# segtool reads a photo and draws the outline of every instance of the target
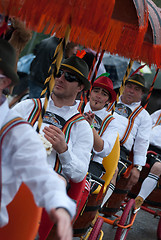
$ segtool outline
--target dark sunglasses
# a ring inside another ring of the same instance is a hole
[[[76,76],[71,74],[72,73],[66,72],[65,73],[64,71],[60,69],[57,75],[55,76],[58,78],[60,78],[63,74],[64,73],[64,75],[65,79],[69,82],[75,82],[73,81],[80,82],[80,81]]]

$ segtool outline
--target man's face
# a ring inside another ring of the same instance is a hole
[[[0,87],[2,90],[7,87],[8,87],[11,82],[11,81],[8,77],[4,75],[3,71],[0,69]]]
[[[105,89],[97,87],[94,87],[91,92],[90,97],[90,106],[93,111],[95,111],[100,110],[104,108],[106,104],[108,104],[110,100],[110,93]]]
[[[67,100],[75,100],[75,99],[77,95],[84,87],[84,85],[79,83],[79,81],[76,76],[72,73],[66,70],[61,71],[60,78],[59,76],[55,78],[55,84],[53,90],[53,92],[56,97],[63,98]]]
[[[67,58],[68,56],[68,58],[74,55],[76,55],[77,51],[79,50],[79,46],[78,45],[76,46],[72,47],[74,48],[69,49],[68,54]]]
[[[3,89],[4,89],[10,85],[11,83],[11,79],[10,79],[6,76],[4,74],[2,70],[0,68],[0,97],[1,97]]]
[[[121,98],[122,102],[129,105],[135,102],[137,102],[141,101],[141,100],[143,93],[142,87],[139,86],[135,84],[128,82],[125,87]]]

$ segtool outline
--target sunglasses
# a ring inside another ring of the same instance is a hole
[[[60,69],[57,75],[55,76],[58,78],[59,78],[64,74],[65,79],[69,82],[80,82],[80,80],[74,75],[68,72],[64,72],[64,71]]]

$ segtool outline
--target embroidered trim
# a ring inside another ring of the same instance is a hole
[[[110,114],[106,116],[104,120],[103,120],[99,131],[98,132],[98,133],[101,137],[105,131],[112,120],[114,120],[114,116],[113,118],[112,114]],[[92,153],[91,160],[93,160],[95,154],[94,153],[93,151]]]
[[[102,122],[101,127],[98,133],[101,137],[105,131],[110,123],[114,118],[110,113],[109,116],[108,114]]]
[[[115,103],[115,101],[113,102],[108,104],[108,106],[106,110],[106,111],[110,112],[112,110]]]
[[[30,114],[27,120],[32,126],[33,126],[38,118],[42,108],[41,100],[39,99],[32,99],[33,103],[34,101],[34,105],[33,109]]]
[[[154,126],[152,127],[154,127],[161,124],[161,112]]]
[[[80,113],[83,113],[83,110],[85,106],[85,102],[84,101],[80,101],[77,109]]]
[[[127,140],[130,134],[133,127],[134,121],[135,119],[143,109],[143,108],[142,106],[138,106],[130,115],[128,119],[128,124],[123,137],[120,141],[120,145],[123,145]]]
[[[79,121],[85,120],[85,118],[81,115],[83,114],[78,113],[76,114],[69,119],[67,121],[62,130],[65,135],[66,144],[67,142],[68,144],[70,137],[70,135],[73,124]],[[56,154],[56,160],[55,164],[54,169],[56,172],[61,173],[62,169],[62,166],[59,159],[58,154]]]
[[[62,130],[65,135],[66,143],[70,142],[69,141],[71,129],[74,123],[80,121],[85,120],[85,118],[81,115],[83,114],[78,113],[76,114],[67,121],[63,128],[63,130]]]

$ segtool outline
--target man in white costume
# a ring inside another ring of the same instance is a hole
[[[4,226],[9,222],[6,206],[12,201],[23,181],[29,188],[33,194],[35,201],[37,205],[46,209],[51,218],[57,225],[57,232],[60,239],[72,239],[72,231],[71,220],[75,214],[76,207],[74,202],[66,195],[66,187],[64,181],[60,179],[57,174],[49,169],[46,159],[46,152],[40,139],[32,127],[17,114],[13,109],[9,109],[7,99],[2,93],[5,88],[14,85],[18,82],[18,77],[15,71],[16,59],[16,55],[15,51],[7,41],[0,39],[0,145],[1,149],[0,153],[1,165],[0,173],[1,181],[1,200],[0,223],[0,227]]]
[[[72,56],[69,58],[64,60],[60,67],[59,72],[55,79],[55,84],[49,100],[46,112],[43,118],[43,122],[39,133],[50,143],[52,148],[51,152],[48,156],[47,160],[50,167],[65,177],[67,181],[71,180],[74,182],[79,182],[83,180],[87,173],[90,160],[91,152],[93,145],[93,134],[89,125],[81,114],[77,111],[77,105],[75,100],[78,93],[84,89],[86,90],[90,88],[90,84],[88,80],[88,76],[89,70],[87,65],[84,60],[76,56]],[[39,106],[44,104],[44,98],[39,99],[28,99],[16,105],[14,109],[19,112],[24,119],[32,123],[36,130],[38,121],[37,122],[35,115],[38,108],[34,106]],[[32,119],[36,120],[35,124],[33,123]]]

